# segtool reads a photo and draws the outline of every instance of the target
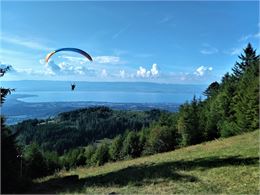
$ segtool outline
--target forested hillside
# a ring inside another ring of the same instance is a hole
[[[56,151],[58,154],[62,154],[70,149],[81,146],[85,146],[98,140],[106,138],[113,138],[117,135],[122,134],[127,130],[138,131],[143,128],[148,127],[150,123],[157,121],[163,111],[158,110],[154,110],[142,112],[132,111],[125,111],[111,110],[109,107],[94,107],[62,113],[53,119],[43,120],[27,120],[17,124],[18,125],[13,126],[13,131],[17,132],[19,133],[18,140],[21,145],[27,145],[35,141],[44,151]]]

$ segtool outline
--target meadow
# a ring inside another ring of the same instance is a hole
[[[112,193],[125,194],[172,194],[176,193],[187,194],[259,194],[259,130],[224,139],[223,138],[208,142],[183,148],[170,152],[162,153],[130,160],[126,160],[113,163],[108,163],[103,166],[86,168],[82,167],[67,171],[63,170],[51,176],[46,177],[34,180],[34,184],[28,193],[65,193],[76,194],[80,193],[89,194],[107,194]]]

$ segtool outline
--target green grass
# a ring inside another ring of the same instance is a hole
[[[153,155],[136,159],[112,163],[108,163],[103,166],[87,168],[82,167],[68,171],[62,171],[54,175],[36,180],[34,186],[29,192],[34,193],[69,193],[76,194],[80,193],[89,194],[108,194],[113,192],[123,194],[123,193],[132,194],[175,194],[173,193],[183,194],[259,194],[259,130],[253,132],[225,139],[221,139],[180,149],[170,152]]]

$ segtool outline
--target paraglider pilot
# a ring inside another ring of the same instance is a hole
[[[71,89],[73,92],[76,86],[75,83],[73,84],[71,84]]]

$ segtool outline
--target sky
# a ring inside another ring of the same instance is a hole
[[[1,67],[12,64],[12,70],[5,75],[1,80],[68,80],[72,81],[147,82],[186,84],[209,84],[214,81],[219,81],[224,74],[230,70],[249,41],[259,53],[259,2],[255,1],[220,1],[216,2],[204,1],[160,1],[143,2],[139,1],[125,2],[120,1],[116,2],[54,1],[37,2],[29,1],[20,2],[10,1],[1,1],[1,36],[0,59]],[[48,52],[64,47],[80,48],[92,56],[93,62],[88,61],[84,56],[73,52],[61,52],[54,54],[48,64],[43,61]]]

